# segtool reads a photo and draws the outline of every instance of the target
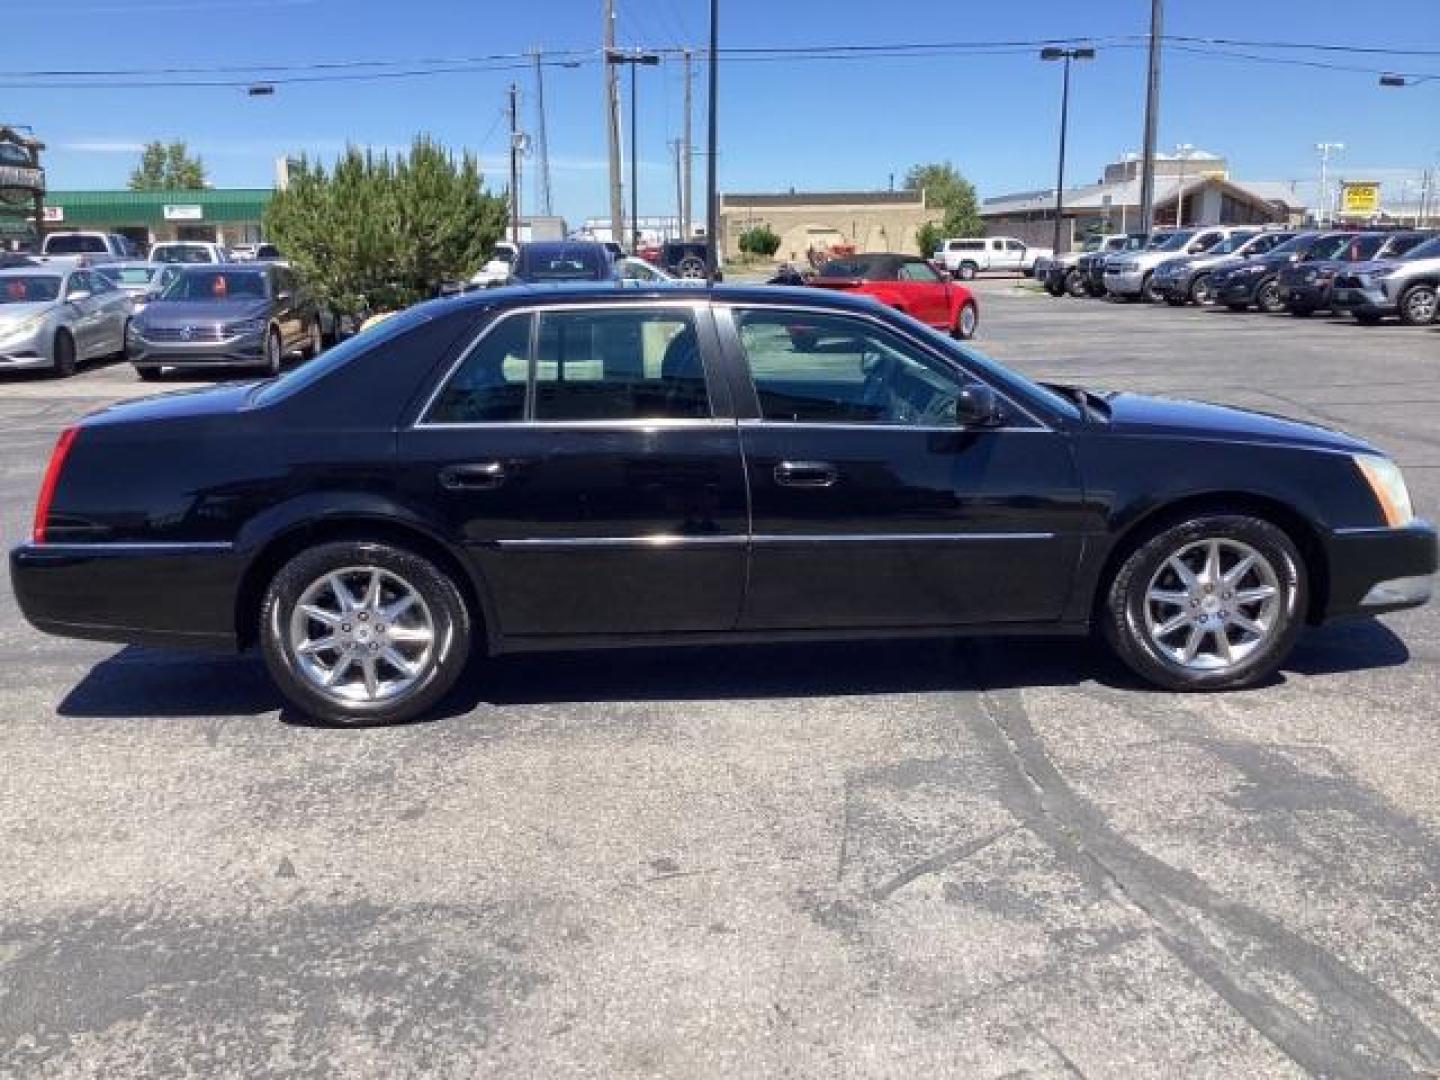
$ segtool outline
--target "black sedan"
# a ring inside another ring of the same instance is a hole
[[[113,405],[62,433],[39,492],[33,539],[10,556],[15,593],[28,620],[45,632],[106,640],[230,649],[257,646],[285,696],[304,712],[341,723],[396,722],[431,710],[476,651],[977,633],[1083,634],[1097,627],[1134,670],[1158,686],[1187,691],[1252,686],[1276,670],[1305,624],[1414,606],[1428,600],[1438,552],[1434,527],[1414,518],[1400,470],[1376,448],[1325,428],[1216,406],[1036,383],[870,300],[805,288],[496,289],[416,306],[281,378]]]

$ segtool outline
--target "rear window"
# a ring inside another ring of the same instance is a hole
[[[92,253],[108,253],[108,248],[103,237],[79,235],[54,235],[46,239],[44,250],[46,254],[57,255]]]
[[[154,269],[145,267],[123,267],[103,266],[97,268],[98,273],[118,285],[142,286],[148,284],[155,273]]]
[[[954,240],[947,243],[947,249],[951,251],[978,251],[984,249],[985,243],[983,240]]]
[[[832,260],[822,265],[818,276],[829,278],[851,278],[869,280],[895,280],[897,267],[895,260],[888,258],[853,257]]]
[[[215,261],[209,249],[198,245],[164,245],[155,247],[151,254],[150,261],[160,263],[201,264],[211,263]]]
[[[576,246],[536,249],[523,247],[516,262],[515,275],[522,280],[535,283],[552,282],[605,280],[609,275],[597,248]]]

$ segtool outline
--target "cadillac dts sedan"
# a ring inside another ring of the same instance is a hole
[[[789,288],[621,288],[610,286],[493,289],[413,307],[283,377],[115,405],[62,432],[40,489],[32,539],[10,555],[15,594],[32,625],[57,635],[219,649],[256,648],[293,706],[329,722],[374,723],[412,719],[434,708],[476,652],[958,634],[1101,634],[1140,677],[1171,691],[1251,687],[1275,672],[1307,624],[1416,606],[1428,600],[1438,552],[1434,527],[1415,518],[1400,470],[1381,450],[1329,429],[1220,406],[1035,383],[901,314],[860,297]]]

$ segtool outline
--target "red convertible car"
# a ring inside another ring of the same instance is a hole
[[[973,337],[978,327],[978,303],[968,287],[950,280],[924,259],[915,256],[887,253],[862,253],[829,260],[809,282],[812,286],[866,294],[935,328],[962,340]]]

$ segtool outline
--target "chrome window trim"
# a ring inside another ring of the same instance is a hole
[[[709,303],[708,298],[688,297],[684,299],[596,303],[574,302],[549,304],[534,302],[505,310],[489,323],[470,343],[436,383],[408,430],[501,427],[509,429],[555,425],[655,424],[671,420],[704,423],[713,422],[716,418],[658,418],[647,420],[566,421],[562,420],[537,421],[528,416],[517,421],[429,422],[425,420],[439,395],[476,348],[505,321],[516,316],[529,316],[549,312],[579,310],[588,311],[669,308],[687,308],[698,324],[697,308]],[[527,410],[530,384],[534,381],[534,343],[532,339],[527,377]],[[707,370],[707,398],[709,394],[709,376]],[[535,337],[538,327],[534,327],[530,336]],[[726,418],[719,418],[724,422],[734,422]],[[713,411],[714,402],[712,397],[710,404]]]
[[[1045,431],[1057,430],[1028,408],[975,372],[904,328],[893,326],[870,312],[815,306],[799,303],[782,303],[764,299],[748,302],[727,299],[712,302],[712,310],[718,315],[723,312],[728,320],[736,342],[741,347],[741,358],[745,365],[744,374],[754,386],[754,381],[734,317],[734,311],[764,309],[803,312],[809,314],[848,317],[861,319],[912,344],[927,354],[948,365],[959,366],[966,376],[990,388],[995,394]],[[776,424],[787,423],[839,428],[845,423],[829,424],[821,422],[770,421],[761,417],[761,422]],[[910,430],[925,430],[911,425],[885,425]],[[951,431],[980,430],[957,426],[941,429]],[[856,426],[867,428],[881,426],[860,424]]]
[[[484,421],[466,422],[438,422],[416,425],[416,429],[434,430],[475,429],[537,430],[558,429],[598,430],[675,429],[735,427],[735,418],[713,418],[668,418],[634,419]]]
[[[923,433],[970,434],[998,432],[1013,433],[1051,433],[1051,429],[1031,426],[1021,427],[1000,426],[996,427],[968,427],[960,425],[914,425],[887,423],[841,422],[770,420],[754,418],[748,418],[737,421],[742,428],[811,429],[870,431],[903,431]]]

